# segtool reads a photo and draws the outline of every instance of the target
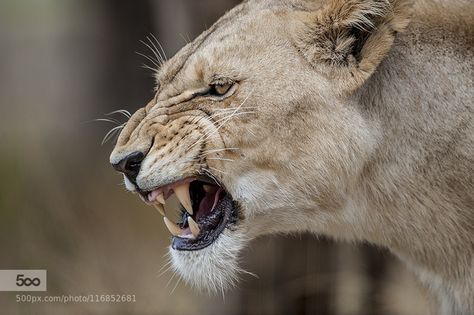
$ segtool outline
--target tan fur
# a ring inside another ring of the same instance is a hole
[[[164,65],[157,75],[157,94],[145,108],[135,113],[121,134],[110,160],[116,163],[131,152],[139,150],[147,154],[137,179],[140,188],[146,190],[201,173],[216,177],[240,205],[241,220],[229,229],[212,246],[197,252],[171,251],[174,267],[191,285],[215,290],[233,283],[237,278],[239,252],[251,239],[264,234],[309,231],[347,240],[365,240],[388,248],[401,258],[440,299],[441,314],[474,314],[474,62],[474,8],[468,1],[416,1],[413,7],[405,0],[376,1],[372,0],[250,0],[236,7]],[[195,95],[220,78],[235,81],[234,90],[224,99]]]

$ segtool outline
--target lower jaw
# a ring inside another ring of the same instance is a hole
[[[238,211],[237,206],[230,196],[231,195],[225,195],[221,200],[214,210],[215,214],[206,221],[200,222],[199,223],[202,228],[202,233],[195,239],[190,239],[175,237],[172,238],[172,249],[180,251],[196,251],[208,247],[218,238],[225,228],[228,228],[236,224],[238,217]]]

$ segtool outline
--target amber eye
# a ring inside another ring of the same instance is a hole
[[[212,84],[210,87],[209,94],[211,95],[218,96],[222,96],[226,94],[231,88],[234,85],[230,83],[219,84],[221,83],[217,84]]]

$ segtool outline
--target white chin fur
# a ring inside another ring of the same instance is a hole
[[[243,233],[239,231],[232,231],[225,229],[221,234],[216,241],[207,247],[197,251],[181,251],[175,250],[170,247],[170,255],[174,271],[179,274],[184,281],[191,286],[200,290],[208,291],[210,293],[217,293],[235,285],[239,278],[240,273],[245,272],[239,266],[239,254],[248,241]]]
[[[124,182],[126,189],[132,192],[135,191],[135,187],[129,179],[124,175],[123,174]]]

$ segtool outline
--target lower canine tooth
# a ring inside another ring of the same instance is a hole
[[[186,183],[181,185],[174,188],[173,189],[174,192],[179,201],[187,211],[188,213],[192,215],[193,213],[192,205],[189,192],[189,188],[190,184]]]
[[[156,200],[160,203],[164,205],[165,203],[165,201],[163,193],[159,194],[156,198]]]
[[[165,213],[163,205],[159,203],[156,203],[152,205],[156,208],[156,209],[161,215],[165,216]]]
[[[166,226],[172,235],[176,236],[180,236],[182,233],[182,229],[176,224],[171,221],[165,216],[164,218],[164,222]]]
[[[203,189],[205,192],[209,192],[211,190],[212,186],[208,185],[203,185]]]
[[[199,235],[200,231],[199,225],[189,216],[188,219],[188,224],[190,228],[191,232],[195,238]]]

